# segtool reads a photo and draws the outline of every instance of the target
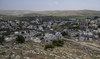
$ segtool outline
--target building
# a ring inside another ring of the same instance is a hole
[[[62,34],[60,32],[56,32],[55,34],[50,33],[46,33],[43,40],[42,39],[42,43],[51,43],[53,39],[54,40],[61,40],[62,38]]]

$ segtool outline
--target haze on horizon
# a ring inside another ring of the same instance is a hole
[[[0,0],[0,10],[29,10],[38,11],[53,10],[84,10],[82,9],[91,10],[99,10],[100,12],[100,0]]]

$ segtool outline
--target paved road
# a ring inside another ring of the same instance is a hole
[[[88,45],[88,44],[83,43],[75,41],[70,39],[64,38],[66,40],[72,41],[73,42],[77,44],[78,44],[89,47],[89,48],[100,51],[100,49],[96,47]]]

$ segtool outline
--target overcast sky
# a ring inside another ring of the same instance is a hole
[[[37,11],[52,10],[80,10],[84,9],[95,10],[100,10],[100,0],[0,0],[0,10],[30,10]]]

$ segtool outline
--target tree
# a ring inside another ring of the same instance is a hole
[[[96,16],[95,15],[94,19],[98,19],[100,17]]]
[[[24,43],[25,42],[25,38],[21,35],[18,35],[16,39],[17,42],[20,43]]]
[[[63,35],[61,36],[66,36],[68,34],[64,31],[60,33]]]
[[[4,41],[4,36],[2,36],[1,35],[0,40],[1,45],[5,40]]]
[[[98,25],[98,28],[100,28],[100,25]]]

